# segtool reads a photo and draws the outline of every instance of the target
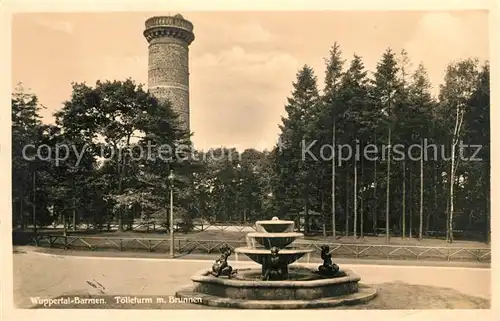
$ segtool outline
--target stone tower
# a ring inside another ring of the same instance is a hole
[[[184,129],[189,130],[190,109],[189,104],[189,45],[194,41],[193,24],[189,21],[184,19],[182,15],[178,14],[174,16],[158,16],[147,19],[145,23],[145,29],[143,33],[149,44],[148,73],[148,89],[160,101],[170,100],[173,109],[178,115]]]

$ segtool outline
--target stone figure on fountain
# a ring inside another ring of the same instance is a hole
[[[330,276],[334,275],[334,274],[338,273],[339,269],[338,265],[337,265],[333,263],[331,258],[330,249],[328,245],[323,245],[321,248],[321,259],[323,260],[323,264],[318,267],[318,270],[319,274]]]
[[[228,264],[227,260],[230,255],[231,255],[232,251],[230,247],[226,244],[225,244],[220,248],[221,254],[220,258],[215,261],[212,267],[212,275],[216,277],[225,276],[229,277],[230,279],[232,275],[236,273],[236,270],[232,270],[234,269]]]
[[[270,281],[283,280],[287,277],[286,268],[281,263],[280,257],[278,256],[279,250],[277,247],[272,247],[270,250],[271,254],[267,268],[265,271],[263,278],[264,281]]]

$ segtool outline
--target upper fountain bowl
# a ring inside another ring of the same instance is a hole
[[[302,233],[290,232],[282,233],[255,232],[247,234],[247,243],[249,247],[254,248],[257,246],[251,241],[255,240],[259,244],[263,246],[268,249],[273,247],[277,247],[280,249],[285,247],[294,242],[298,238],[304,237]]]
[[[256,224],[256,230],[257,232],[270,233],[276,233],[293,232],[294,230],[294,221],[280,220],[276,217],[273,217],[272,220],[268,220],[258,221],[254,224]]]

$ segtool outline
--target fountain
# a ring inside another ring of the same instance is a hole
[[[252,268],[234,269],[226,262],[233,251],[226,245],[220,248],[221,257],[215,261],[211,270],[203,270],[192,277],[193,285],[177,292],[176,296],[189,302],[195,302],[211,306],[237,308],[264,309],[291,309],[332,307],[342,305],[364,303],[376,297],[376,290],[370,287],[359,284],[360,278],[351,271],[341,269],[332,262],[329,246],[321,246],[321,257],[324,263],[316,268],[311,268],[309,264],[299,264],[295,262],[305,255],[314,251],[314,249],[297,248],[290,246],[298,238],[303,237],[302,233],[294,232],[294,221],[280,220],[274,216],[272,220],[256,221],[256,232],[247,234],[247,247],[236,248],[233,252],[246,255],[255,262],[261,265],[260,269]]]

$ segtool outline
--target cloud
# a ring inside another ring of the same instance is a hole
[[[267,30],[257,21],[243,22],[237,22],[233,23],[225,21],[221,21],[216,24],[214,24],[212,19],[208,20],[200,19],[196,21],[194,32],[197,38],[197,42],[203,41],[203,39],[210,39],[209,45],[215,45],[240,44],[244,45],[269,43],[276,40],[276,36],[271,33]]]
[[[268,42],[274,39],[273,35],[263,28],[260,24],[256,23],[248,23],[246,24],[240,25],[235,28],[228,27],[226,30],[236,38],[238,39],[234,39],[242,43],[249,43]]]
[[[418,46],[420,50],[424,50],[434,57],[439,56],[445,56],[449,58],[452,56],[458,57],[462,56],[466,53],[468,44],[473,35],[470,33],[470,29],[460,21],[460,19],[448,13],[430,13],[423,16],[420,20],[416,34],[410,43],[414,48]]]
[[[277,51],[248,51],[240,46],[235,46],[228,50],[224,50],[216,54],[210,53],[203,54],[202,56],[192,58],[191,69],[200,71],[196,77],[213,77],[215,72],[218,74],[217,79],[223,82],[227,82],[233,75],[240,79],[244,78],[246,81],[280,87],[281,83],[276,81],[287,75],[294,74],[299,64],[298,60],[288,53]]]
[[[436,94],[440,83],[442,83],[445,69],[447,64],[452,61],[475,56],[488,42],[487,39],[488,35],[480,32],[484,20],[462,16],[457,16],[450,13],[442,12],[435,12],[424,15],[420,20],[413,36],[403,47],[406,48],[411,58],[415,63],[415,68],[421,61],[430,70],[429,75],[431,82],[434,86],[433,90]],[[488,57],[477,57],[483,59]],[[479,17],[483,19],[488,17]]]
[[[298,60],[288,53],[277,51],[247,51],[238,45],[217,54],[207,53],[197,58],[193,57],[191,65],[190,89],[191,93],[191,121],[197,144],[204,145],[203,136],[210,136],[210,141],[216,141],[223,145],[244,148],[257,145],[262,145],[262,141],[277,134],[277,125],[284,106],[285,100],[292,88],[292,82],[300,65]]]
[[[128,78],[132,78],[137,83],[147,84],[147,73],[148,55],[135,55],[131,56],[114,54],[100,54],[98,55],[91,55],[81,58],[78,63],[80,68],[79,76],[77,81],[85,81],[93,85],[98,80],[120,80],[122,81]]]
[[[35,23],[43,27],[54,31],[61,32],[69,34],[72,34],[74,30],[74,27],[72,23],[68,21],[63,20],[45,19],[40,18],[35,20]]]

